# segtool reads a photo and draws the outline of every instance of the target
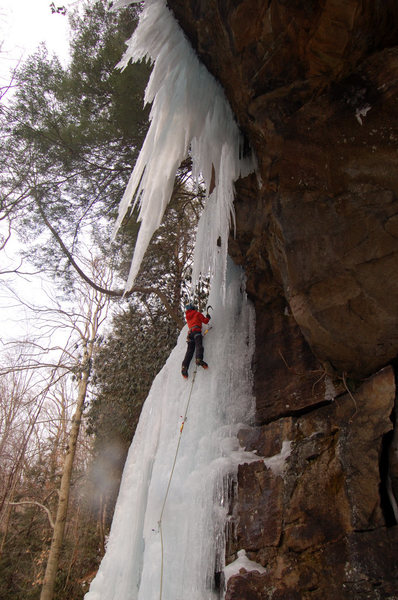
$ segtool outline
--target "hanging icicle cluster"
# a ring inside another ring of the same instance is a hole
[[[214,273],[215,255],[221,251],[223,258],[222,265],[226,265],[228,235],[233,219],[234,181],[247,174],[255,168],[254,158],[242,158],[242,138],[228,102],[220,85],[201,63],[166,4],[165,0],[145,0],[139,23],[118,66],[124,69],[130,61],[148,59],[155,64],[145,93],[145,103],[152,103],[149,130],[119,208],[115,231],[117,231],[130,207],[139,206],[140,230],[126,288],[130,289],[137,274],[146,249],[154,232],[159,226],[172,193],[175,174],[182,161],[190,154],[192,158],[193,176],[198,181],[203,178],[207,191],[206,204],[198,226],[195,253],[193,280],[197,280],[200,274]],[[115,3],[114,9],[130,4],[131,0],[120,0]],[[215,186],[210,195],[212,176]]]

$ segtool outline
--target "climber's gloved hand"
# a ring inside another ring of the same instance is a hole
[[[211,317],[209,313],[206,313],[206,317],[207,319],[211,319]]]

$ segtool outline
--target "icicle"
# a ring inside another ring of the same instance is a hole
[[[211,189],[211,178],[214,171],[216,187],[207,201],[198,229],[195,254],[194,281],[198,279],[200,272],[204,275],[214,272],[216,252],[220,251],[219,240],[224,258],[222,262],[225,269],[227,252],[227,242],[231,219],[233,219],[234,181],[255,168],[254,158],[241,159],[242,139],[229,104],[220,85],[200,62],[166,4],[165,0],[146,0],[138,25],[118,66],[125,69],[130,60],[136,61],[146,58],[155,64],[145,93],[145,103],[152,102],[149,131],[121,202],[115,228],[115,235],[131,205],[140,205],[139,220],[142,222],[126,287],[130,289],[138,272],[143,256],[153,234],[160,224],[171,195],[176,171],[191,150],[194,177],[198,180],[203,177],[207,191]],[[119,0],[114,7],[119,8],[130,3],[126,0]]]

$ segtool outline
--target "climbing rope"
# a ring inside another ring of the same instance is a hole
[[[160,517],[158,522],[158,526],[160,534],[161,548],[161,562],[160,585],[160,591],[159,600],[162,600],[163,586],[164,555],[164,549],[163,536],[162,523],[163,515],[169,492],[174,472],[184,427],[186,421],[192,394],[194,384],[197,371],[197,367],[196,366],[193,376],[192,382],[188,399],[186,405],[182,423],[181,426],[173,463],[163,503],[161,510]]]

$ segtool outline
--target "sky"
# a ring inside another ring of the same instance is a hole
[[[0,88],[6,86],[10,83],[10,72],[22,61],[35,51],[39,44],[44,42],[51,53],[57,54],[63,64],[67,64],[69,55],[69,29],[68,16],[56,13],[52,14],[50,5],[53,0],[0,0]],[[24,315],[23,309],[16,306],[15,300],[8,292],[5,286],[0,284],[0,307],[1,339],[19,337],[29,333],[31,325],[28,314]],[[49,284],[40,278],[30,277],[16,279],[2,276],[3,284],[7,278],[21,295],[39,302],[44,295],[43,288],[48,288]],[[0,252],[0,271],[10,269],[19,262],[17,255],[18,242],[13,236],[6,247],[6,252]],[[82,0],[55,1],[55,6],[65,6],[68,12],[82,4]],[[28,271],[35,270],[27,265],[23,270]],[[0,234],[5,232],[0,226]]]
[[[55,52],[63,62],[67,61],[69,44],[69,35],[68,16],[56,13],[52,14],[50,5],[53,0],[1,0],[0,7],[0,85],[5,86],[9,81],[9,73],[12,68],[34,51],[41,42],[45,42],[50,51]],[[59,0],[54,6],[65,6],[68,11],[81,4],[81,0]]]

